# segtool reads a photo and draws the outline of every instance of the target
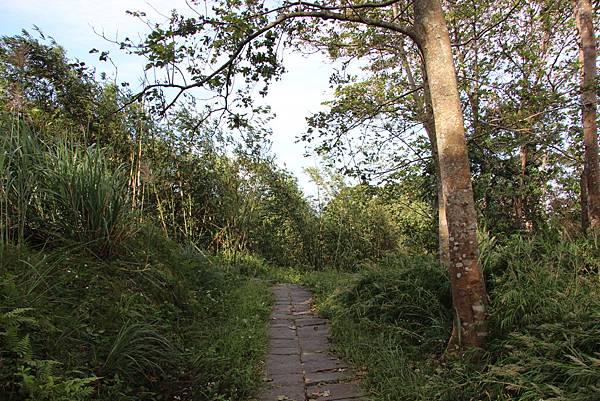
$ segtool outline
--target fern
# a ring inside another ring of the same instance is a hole
[[[27,315],[34,309],[30,308],[17,308],[0,315],[0,357],[13,361],[12,366],[16,366],[16,370],[12,375],[16,382],[12,384],[20,387],[23,393],[27,395],[27,400],[44,401],[81,401],[89,399],[94,390],[89,384],[99,379],[95,377],[81,378],[65,378],[55,373],[55,367],[61,363],[51,360],[35,360],[29,334],[21,335],[23,325],[37,325],[37,319]]]
[[[24,315],[32,310],[31,308],[18,308],[0,315],[0,336],[3,337],[4,347],[3,345],[4,352],[15,354],[18,359],[28,361],[32,359],[33,355],[29,335],[20,336],[19,331],[20,327],[25,324],[35,325],[37,322],[34,318]]]
[[[45,401],[83,401],[89,399],[93,392],[94,388],[89,385],[99,379],[95,377],[66,379],[60,376],[54,375],[54,368],[61,363],[51,360],[40,360],[29,362],[21,366],[16,375],[21,378],[21,387],[28,396],[28,400]]]

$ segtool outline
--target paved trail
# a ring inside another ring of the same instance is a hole
[[[295,285],[281,284],[273,287],[275,302],[269,329],[270,344],[266,364],[266,383],[258,398],[261,401],[306,401],[310,400],[321,401],[364,401],[363,394],[356,382],[354,372],[340,360],[328,352],[328,339],[330,328],[328,321],[318,317],[310,311],[311,293],[301,287]]]

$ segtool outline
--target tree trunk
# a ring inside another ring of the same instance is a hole
[[[586,173],[590,227],[594,229],[600,227],[600,179],[599,152],[596,121],[597,98],[596,91],[597,72],[596,67],[596,42],[594,34],[593,19],[594,14],[591,0],[573,0],[575,18],[580,37],[580,60],[582,61],[581,80],[582,113],[583,125],[584,149],[584,169]]]
[[[590,224],[589,217],[588,196],[587,185],[587,173],[584,168],[580,177],[580,195],[581,217],[581,225],[582,231],[585,235],[588,229]]]
[[[424,106],[425,112],[423,118],[423,123],[431,144],[432,154],[436,179],[437,200],[438,220],[438,254],[441,265],[447,268],[450,268],[450,250],[448,226],[446,214],[446,203],[444,199],[444,194],[442,186],[442,181],[440,171],[440,167],[435,126],[435,119],[434,119],[430,93],[425,78],[424,99]]]
[[[441,265],[447,267],[449,266],[449,251],[448,232],[444,200],[439,169],[439,159],[437,149],[437,142],[435,130],[435,125],[430,95],[426,78],[425,64],[421,63],[421,68],[423,79],[424,94],[423,98],[415,96],[415,102],[418,108],[417,114],[420,121],[423,125],[429,139],[430,143],[435,174],[437,198],[436,205],[438,212],[438,254]],[[412,90],[416,91],[418,87],[411,70],[410,65],[404,47],[404,42],[401,41],[399,54],[409,82]],[[394,19],[398,17],[399,13],[397,4],[395,4],[393,9],[394,13]]]
[[[449,344],[450,351],[464,347],[482,347],[488,334],[487,325],[487,296],[483,277],[478,260],[477,230],[476,217],[462,111],[459,96],[448,31],[439,0],[414,0],[415,26],[421,51],[424,59],[434,118],[439,160],[439,165],[448,229],[450,271],[453,301],[456,318],[452,337]]]
[[[535,154],[535,147],[528,143],[520,144],[519,151],[520,169],[519,188],[519,192],[516,196],[516,201],[515,199],[517,221],[520,228],[528,232],[532,232],[537,217],[535,211],[540,199],[533,199],[531,188],[532,172],[532,155]]]

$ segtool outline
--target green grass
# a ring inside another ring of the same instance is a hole
[[[116,255],[121,249],[126,239],[135,234],[127,187],[127,176],[122,166],[114,166],[109,155],[109,150],[92,147],[86,148],[80,145],[56,140],[47,143],[42,141],[39,133],[32,132],[28,126],[18,121],[8,121],[0,114],[0,130],[3,134],[0,140],[0,229],[0,254],[3,244],[16,244],[35,243],[56,246],[68,245],[85,248],[99,257],[105,258]]]
[[[391,258],[355,273],[348,273],[332,270],[309,272],[298,269],[276,273],[277,280],[299,282],[311,288],[316,292],[316,304],[321,313],[331,318],[333,343],[336,351],[364,371],[363,385],[371,391],[375,400],[431,400],[464,401],[477,400],[498,401],[505,400],[536,401],[540,400],[589,401],[597,400],[600,393],[600,284],[597,265],[599,250],[597,238],[571,240],[559,238],[542,237],[531,240],[515,238],[487,245],[482,256],[491,298],[491,327],[493,333],[482,361],[477,365],[445,355],[446,343],[450,335],[451,321],[448,279],[432,259],[425,257],[401,257]]]
[[[0,267],[0,313],[7,314],[24,307],[25,322],[0,320],[0,333],[11,332],[12,338],[0,334],[0,400],[48,400],[77,399],[67,387],[82,386],[81,399],[117,400],[166,400],[170,399],[235,401],[250,398],[260,381],[260,368],[266,348],[266,328],[271,300],[269,284],[241,273],[237,266],[229,266],[225,260],[184,251],[149,228],[145,228],[128,246],[126,256],[103,262],[81,250],[60,248],[49,251],[9,247],[5,250]],[[27,343],[18,347],[16,341]]]
[[[217,256],[205,256],[194,246],[183,246],[169,240],[149,223],[141,226],[131,211],[125,171],[114,163],[108,150],[55,141],[46,143],[24,125],[0,118],[1,127],[7,134],[0,139],[0,274],[0,400],[66,401],[94,399],[103,400],[205,400],[236,401],[249,398],[260,382],[260,365],[266,349],[266,329],[271,299],[268,282],[256,279],[266,269],[262,260],[242,257],[234,263]]]

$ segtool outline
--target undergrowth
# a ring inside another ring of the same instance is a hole
[[[183,250],[176,244],[168,241],[150,227],[144,227],[128,246],[129,254],[110,261],[101,261],[80,249],[59,248],[48,251],[22,247],[6,247],[1,262],[0,279],[0,399],[5,400],[163,400],[240,400],[250,397],[259,382],[259,366],[266,348],[266,322],[270,307],[270,295],[267,284],[239,272],[240,268],[221,259]]]
[[[271,302],[267,283],[256,279],[244,260],[232,262],[217,256],[207,256],[192,244],[182,245],[169,240],[150,223],[141,224],[132,209],[125,170],[111,159],[109,150],[46,138],[33,132],[19,120],[0,118],[0,128],[5,134],[0,140],[0,370],[0,400],[65,401],[89,400],[204,400],[237,401],[250,397],[259,382],[259,368],[266,349],[266,324]],[[265,269],[258,259],[253,269]]]
[[[490,294],[492,334],[482,361],[477,365],[446,355],[445,351],[451,328],[451,308],[448,278],[432,258],[422,256],[389,258],[355,273],[345,273],[337,271],[307,272],[297,271],[286,276],[312,288],[316,293],[317,306],[323,314],[332,318],[334,349],[367,372],[363,382],[372,392],[376,400],[445,400],[449,401],[502,400],[536,401],[540,400],[589,401],[597,400],[600,393],[600,285],[597,262],[600,252],[597,238],[579,239],[564,239],[557,236],[546,236],[528,240],[518,237],[507,239],[501,244],[490,238],[484,239],[482,259]]]

